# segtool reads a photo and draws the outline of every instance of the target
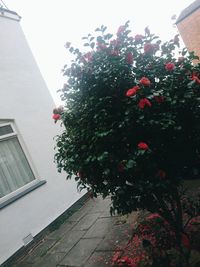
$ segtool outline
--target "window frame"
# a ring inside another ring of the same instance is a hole
[[[9,121],[10,122],[4,122],[0,123],[0,128],[4,126],[10,126],[13,131],[14,132],[3,135],[0,135],[0,142],[4,140],[8,140],[13,138],[17,138],[17,139],[26,159],[31,171],[32,172],[35,179],[34,180],[15,190],[0,198],[0,209],[10,204],[33,190],[46,183],[46,180],[41,180],[33,163],[23,140],[22,137],[17,129],[17,128],[14,123]]]

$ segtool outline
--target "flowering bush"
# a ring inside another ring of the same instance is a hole
[[[96,30],[98,36],[94,37],[90,34],[83,38],[85,42],[84,46],[89,48],[89,52],[83,52],[73,47],[69,42],[65,45],[74,56],[71,67],[65,66],[62,72],[69,78],[61,91],[61,97],[65,104],[65,111],[60,115],[66,130],[57,139],[57,152],[55,157],[59,171],[63,170],[68,173],[67,179],[74,175],[79,187],[92,190],[94,197],[99,193],[105,197],[111,194],[112,204],[111,211],[125,214],[138,209],[146,209],[151,212],[160,214],[172,226],[176,233],[177,241],[180,245],[183,228],[182,210],[179,189],[183,178],[192,176],[194,167],[198,169],[200,157],[200,65],[195,65],[191,62],[197,58],[193,53],[187,53],[186,49],[181,49],[177,58],[175,50],[179,50],[179,41],[178,36],[168,42],[162,43],[147,27],[144,34],[132,35],[127,23],[119,28],[115,37],[111,34],[106,32],[106,27],[102,26]]]
[[[173,230],[167,221],[165,221],[160,215],[156,214],[145,215],[142,219],[140,219],[134,232],[132,240],[125,246],[121,252],[117,251],[113,254],[112,261],[111,259],[112,266],[135,267],[143,267],[147,266],[160,267],[178,267],[178,260],[181,256],[179,249],[176,242],[176,236]],[[190,248],[190,242],[187,235],[183,234],[181,237],[182,249],[189,252]],[[191,233],[191,229],[187,232]]]

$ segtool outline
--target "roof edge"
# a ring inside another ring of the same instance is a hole
[[[7,9],[6,9],[2,7],[0,7],[0,16],[4,16],[8,18],[18,20],[18,22],[21,18],[22,17],[18,15],[17,12]]]
[[[178,19],[177,19],[175,24],[178,24],[179,23],[187,17],[191,15],[193,13],[200,8],[200,0],[195,0],[195,1],[191,3],[191,4],[181,11],[180,15],[179,15]]]

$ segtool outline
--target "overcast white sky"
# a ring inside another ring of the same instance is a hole
[[[56,104],[60,104],[59,95],[55,92],[62,87],[63,81],[61,70],[63,66],[70,59],[64,45],[68,40],[75,46],[80,46],[81,42],[81,37],[93,32],[96,27],[103,25],[108,26],[108,30],[112,33],[116,31],[119,26],[129,20],[131,28],[133,31],[133,36],[138,33],[143,33],[143,29],[148,25],[151,31],[159,36],[164,40],[171,38],[177,33],[175,28],[172,26],[173,22],[171,18],[174,14],[179,15],[181,11],[190,4],[193,0],[125,0],[103,0],[99,1],[91,0],[59,0],[55,1],[51,0],[4,0],[4,2],[10,10],[16,11],[22,17],[21,24],[26,37],[34,55],[44,78]]]

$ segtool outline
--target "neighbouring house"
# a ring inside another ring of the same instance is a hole
[[[0,265],[23,247],[27,245],[39,233],[80,198],[83,194],[77,193],[76,183],[73,181],[66,181],[66,174],[59,174],[54,163],[54,149],[55,143],[54,136],[59,133],[60,129],[59,123],[55,124],[51,117],[52,111],[55,105],[39,70],[20,26],[20,18],[18,14],[12,11],[0,8],[0,34],[1,38],[0,45]]]
[[[196,55],[200,57],[200,0],[196,0],[190,5],[181,12],[176,22],[177,27],[183,40],[185,44],[185,45],[189,51],[194,51]]]

